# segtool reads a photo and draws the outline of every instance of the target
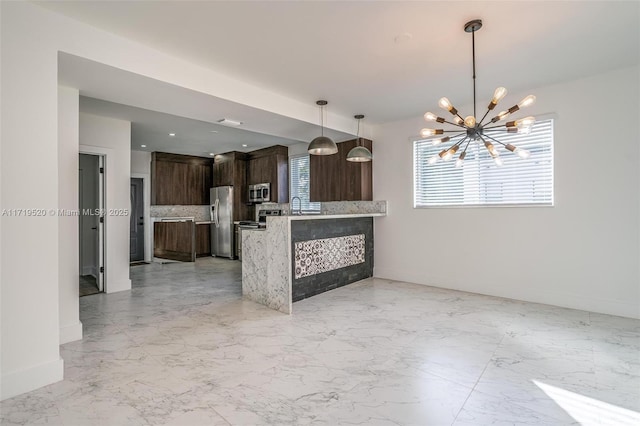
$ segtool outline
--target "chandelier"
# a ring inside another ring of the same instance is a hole
[[[530,152],[524,149],[516,147],[510,143],[504,144],[497,139],[501,132],[529,134],[536,119],[531,116],[506,122],[505,124],[496,124],[522,108],[533,104],[536,98],[531,94],[514,106],[497,114],[485,124],[485,120],[487,116],[507,94],[507,90],[503,87],[497,87],[484,115],[480,120],[477,119],[476,110],[476,83],[475,60],[475,34],[482,26],[482,21],[477,19],[466,23],[464,27],[464,31],[472,34],[473,80],[473,115],[463,118],[458,111],[446,97],[442,97],[439,101],[439,106],[449,112],[453,118],[449,121],[430,112],[424,114],[425,120],[457,126],[458,130],[451,130],[424,128],[419,133],[424,138],[428,138],[435,145],[446,143],[453,139],[460,138],[454,144],[428,159],[428,164],[434,164],[440,160],[449,161],[464,146],[462,151],[457,160],[455,166],[459,168],[463,166],[468,146],[472,142],[483,143],[496,165],[500,167],[503,163],[498,150],[494,143],[502,146],[507,150],[516,154],[521,158],[526,158],[530,157]],[[458,133],[452,136],[444,136],[444,133]]]

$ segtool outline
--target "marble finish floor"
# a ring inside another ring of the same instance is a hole
[[[89,296],[79,299],[85,339],[61,346],[66,380],[0,403],[1,424],[116,425],[307,425],[489,425],[640,424],[640,321],[371,278],[295,303],[291,317],[241,299],[240,262],[205,257],[193,263],[153,264],[132,268],[133,291]]]

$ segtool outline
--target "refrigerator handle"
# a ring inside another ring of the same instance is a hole
[[[215,211],[215,204],[210,206],[211,207],[210,212],[210,218],[211,222],[215,222],[215,217],[214,219]]]
[[[215,223],[217,228],[219,228],[219,199],[216,199],[215,204]]]

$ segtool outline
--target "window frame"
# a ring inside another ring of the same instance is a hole
[[[528,202],[518,203],[487,203],[465,204],[447,204],[419,205],[417,202],[416,192],[417,188],[417,175],[418,171],[416,165],[416,144],[427,139],[420,136],[411,137],[412,149],[412,202],[414,209],[443,209],[476,208],[550,208],[555,207],[556,203],[555,178],[555,168],[556,164],[555,153],[555,129],[557,118],[557,114],[545,114],[536,116],[538,122],[551,120],[551,152],[550,154],[552,163],[550,175],[551,183],[551,201],[543,203],[532,203]],[[515,156],[512,152],[507,154]],[[479,185],[483,182],[478,181]]]
[[[304,157],[309,158],[309,163],[311,154],[305,153],[290,155],[288,158],[288,167],[289,189],[289,202],[290,210],[294,209],[291,201],[294,195],[292,190],[293,186],[292,171],[292,162],[299,158],[303,158]],[[321,202],[313,202],[309,200],[309,205],[317,204],[318,208],[316,209],[301,209],[301,213],[310,213],[312,214],[321,212]],[[310,193],[309,198],[310,200]]]

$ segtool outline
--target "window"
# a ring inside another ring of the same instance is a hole
[[[290,200],[294,197],[298,196],[301,200],[301,210],[306,211],[320,211],[320,202],[310,202],[310,159],[309,155],[298,156],[290,157],[289,162],[290,184]],[[291,209],[298,208],[297,199],[295,205],[291,203]]]
[[[463,168],[455,168],[455,159],[446,162],[440,161],[431,165],[426,164],[429,158],[446,148],[442,145],[433,146],[429,140],[419,140],[414,142],[414,207],[464,206],[485,205],[553,205],[553,119],[547,119],[535,123],[530,134],[511,134],[501,133],[498,139],[505,144],[509,143],[518,147],[529,150],[531,154],[529,158],[523,159],[499,147],[504,164],[500,167],[496,166],[483,144],[474,141],[469,144]]]

